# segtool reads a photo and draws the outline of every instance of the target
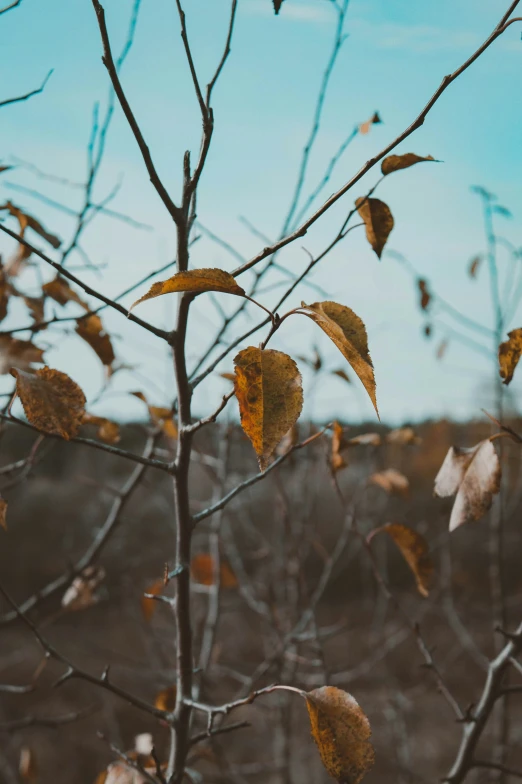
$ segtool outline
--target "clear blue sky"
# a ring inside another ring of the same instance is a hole
[[[466,276],[467,261],[484,246],[479,199],[468,186],[482,183],[512,211],[512,220],[499,218],[499,228],[515,245],[522,246],[522,25],[515,25],[443,95],[423,126],[398,151],[432,155],[444,163],[420,165],[389,177],[376,194],[390,205],[396,223],[387,246],[406,255],[439,293],[475,319],[488,323],[492,317],[484,268],[475,283]],[[231,55],[214,96],[216,130],[197,210],[202,222],[249,257],[261,244],[237,219],[243,214],[271,238],[277,236],[291,195],[302,146],[307,136],[322,72],[331,47],[335,18],[329,0],[285,0],[280,16],[274,17],[270,0],[241,0]],[[314,186],[337,147],[352,127],[378,110],[384,122],[351,144],[324,193],[328,195],[411,122],[444,75],[459,66],[491,31],[508,4],[499,0],[442,0],[432,3],[403,0],[351,0],[346,25],[347,34],[331,83],[318,142],[312,155],[308,188]],[[85,174],[86,146],[95,101],[106,102],[108,84],[91,0],[23,0],[20,7],[0,17],[0,100],[36,87],[51,67],[55,70],[42,96],[0,110],[0,153],[4,164],[18,157],[58,176],[81,182]],[[489,399],[492,371],[487,359],[453,337],[441,362],[434,358],[436,346],[447,334],[441,326],[432,342],[423,339],[414,285],[396,261],[385,255],[380,263],[358,229],[322,263],[312,278],[337,300],[353,308],[367,323],[382,418],[396,422],[432,416],[476,416]],[[162,176],[175,198],[179,194],[182,153],[187,148],[197,154],[200,121],[179,34],[179,25],[172,0],[143,0],[135,43],[122,72],[122,80]],[[102,216],[86,234],[84,246],[93,260],[108,264],[101,278],[82,270],[82,279],[112,295],[173,257],[174,228],[149,182],[132,135],[117,108],[95,194],[102,199],[121,178],[123,185],[111,206],[153,226],[154,231],[141,231]],[[120,358],[139,369],[140,379],[129,370],[116,374],[106,401],[95,409],[132,417],[142,411],[124,392],[142,387],[156,403],[171,399],[174,378],[162,347],[116,314],[105,317]],[[226,0],[186,0],[187,23],[200,79],[206,84],[222,51],[229,8]],[[79,203],[79,191],[38,179],[31,171],[20,166],[0,177],[1,200],[12,198],[65,239],[71,234],[72,219],[26,194],[11,189],[11,183],[45,191],[50,197],[74,207]],[[347,421],[372,418],[371,405],[355,382],[352,389],[335,378],[316,387],[303,367],[309,408],[320,418],[336,415]],[[38,338],[49,345],[47,363],[68,372],[94,397],[104,375],[91,351],[72,335],[55,349],[56,331]],[[338,207],[279,260],[298,272],[308,260],[302,246],[314,254],[322,249],[351,203],[378,179],[376,170],[345,197]],[[271,345],[296,355],[306,353],[317,342],[330,368],[343,367],[342,357],[303,319],[290,320]],[[219,316],[208,299],[197,298],[188,353],[194,357],[205,347]],[[115,52],[124,40],[132,3],[128,0],[104,0]],[[219,246],[203,239],[194,248],[193,265],[232,268],[238,263]],[[173,296],[142,305],[140,315],[162,326],[173,323]],[[195,404],[203,411],[229,387],[217,375],[199,391]],[[290,302],[313,301],[318,295],[303,287]],[[3,329],[20,322],[22,309],[15,307]],[[522,390],[521,372],[511,385],[515,398]],[[262,301],[273,305],[275,292],[265,292]],[[0,238],[0,252],[12,247]],[[220,370],[231,370],[230,360]]]

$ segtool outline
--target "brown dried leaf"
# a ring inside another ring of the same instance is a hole
[[[346,445],[343,434],[343,428],[336,420],[333,424],[331,458],[330,462],[332,471],[335,473],[348,465],[341,454],[341,450],[345,448]]]
[[[369,721],[357,702],[349,693],[332,686],[325,686],[309,692],[305,695],[311,726],[311,731],[320,753],[323,764],[329,775],[343,784],[358,784],[374,764],[374,751],[370,741],[371,731]]]
[[[98,315],[93,314],[85,318],[78,319],[77,323],[76,332],[79,336],[89,344],[101,361],[104,366],[110,370],[115,359],[115,356],[110,337],[105,331],[101,320]]]
[[[73,581],[62,596],[61,605],[64,609],[72,611],[82,610],[94,605],[99,601],[99,595],[96,590],[103,581],[105,577],[105,570],[100,566],[88,566]]]
[[[9,298],[11,293],[11,288],[8,282],[5,270],[0,256],[0,322],[7,316]]]
[[[220,269],[212,268],[204,268],[177,273],[166,281],[161,281],[153,284],[148,292],[134,303],[129,310],[129,312],[139,303],[165,294],[177,292],[197,292],[214,291],[242,296],[246,295],[244,289],[239,285],[231,274]]]
[[[414,530],[402,524],[387,524],[380,529],[384,531],[390,536],[401,552],[412,572],[415,578],[418,590],[422,596],[427,597],[429,593],[429,588],[434,568],[429,552],[428,544],[422,536]]]
[[[44,319],[44,305],[45,301],[43,297],[28,297],[26,296],[22,299],[29,310],[35,326],[39,325]]]
[[[235,394],[239,404],[242,428],[250,440],[256,452],[261,470],[267,467],[269,459],[282,438],[296,422],[302,410],[303,398],[300,373],[294,361],[284,353],[270,349],[264,350],[254,347],[249,347],[240,352],[235,358]]]
[[[19,340],[8,335],[0,335],[0,374],[6,374],[10,372],[11,368],[15,365],[19,368],[26,370],[30,369],[33,363],[43,363],[44,350],[39,348],[29,341]]]
[[[89,307],[80,297],[78,293],[72,289],[66,279],[59,275],[55,278],[42,286],[42,292],[54,300],[60,305],[65,306],[68,302],[72,301],[78,304],[83,308],[88,311]]]
[[[358,212],[365,225],[367,240],[380,260],[381,255],[387,240],[394,226],[394,220],[391,212],[387,204],[376,198],[370,198],[362,197],[357,199],[355,203]]]
[[[343,380],[347,383],[351,384],[351,381],[347,373],[342,369],[339,369],[331,371],[333,375],[335,375]]]
[[[469,449],[454,447],[450,448],[435,480],[434,493],[440,497],[456,496],[451,514],[449,526],[450,531],[472,520],[477,520],[485,514],[491,506],[494,495],[500,491],[501,471],[499,459],[491,440],[486,440]]]
[[[115,422],[108,419],[90,414],[86,412],[83,418],[82,424],[87,425],[92,425],[98,428],[97,435],[100,440],[108,444],[115,445],[120,441],[120,432],[119,425]]]
[[[39,221],[24,211],[17,207],[12,202],[8,201],[0,209],[6,210],[14,217],[18,220],[20,228],[20,234],[23,237],[27,228],[31,229],[45,240],[55,249],[61,245],[61,241],[57,236],[50,233],[45,229]]]
[[[175,684],[158,692],[155,698],[154,705],[158,710],[162,710],[166,712],[172,712],[175,706],[177,689]]]
[[[372,361],[369,352],[366,328],[362,320],[349,308],[332,301],[323,301],[309,305],[301,304],[302,311],[320,327],[336,345],[347,360],[360,379],[370,398],[378,415],[376,396],[376,388]]]
[[[383,159],[381,166],[381,171],[384,176],[394,172],[411,166],[417,163],[429,161],[434,162],[438,162],[430,155],[425,157],[419,156],[413,153],[407,153],[400,155],[390,155]]]
[[[375,473],[369,477],[369,482],[378,486],[390,494],[407,495],[409,490],[409,481],[404,475],[395,469],[391,468],[380,472]]]
[[[195,582],[203,585],[210,586],[214,584],[214,560],[211,554],[201,553],[193,557],[190,568],[192,578]],[[225,561],[220,561],[220,584],[222,588],[233,588],[237,587],[238,583],[237,579],[229,564]]]
[[[417,445],[422,443],[422,439],[418,437],[412,427],[406,426],[407,427],[398,428],[391,431],[387,434],[386,439],[388,443],[400,445]]]
[[[500,377],[503,379],[503,384],[507,385],[511,382],[515,370],[522,354],[522,328],[518,328],[508,333],[508,341],[501,343],[498,350],[499,368]]]
[[[373,124],[379,124],[383,121],[380,118],[379,113],[375,112],[372,117],[368,120],[358,125],[358,130],[360,134],[364,135],[368,134]]]
[[[235,375],[234,373],[224,372],[225,373],[221,373],[220,376],[225,379],[234,382],[235,380]]]
[[[6,518],[8,505],[7,501],[0,496],[0,527],[7,531],[7,522]]]
[[[178,438],[178,432],[177,427],[173,419],[174,415],[172,409],[164,407],[153,406],[149,404],[145,395],[141,392],[132,392],[131,394],[144,402],[148,409],[150,417],[154,424],[160,428],[166,436],[174,440]]]
[[[16,379],[16,391],[22,403],[28,421],[39,430],[49,435],[56,435],[68,440],[77,435],[84,416],[85,396],[80,387],[66,374],[56,370],[45,367],[32,373],[16,368],[12,368],[11,373]]]
[[[420,305],[421,309],[425,311],[428,309],[431,299],[432,298],[428,288],[428,284],[426,280],[419,278],[417,282],[420,294]]]
[[[471,278],[476,278],[478,273],[479,268],[483,259],[482,255],[477,255],[473,257],[469,263],[468,272]]]

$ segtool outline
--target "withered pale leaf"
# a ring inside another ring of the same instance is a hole
[[[8,374],[14,365],[21,369],[26,370],[30,369],[34,363],[42,363],[43,359],[44,351],[29,341],[19,340],[8,335],[0,335],[0,374]]]
[[[390,155],[383,159],[381,166],[381,171],[384,176],[399,170],[407,168],[415,164],[428,161],[432,162],[436,162],[434,158],[430,155],[425,157],[417,155],[413,153],[406,153],[401,155]]]
[[[190,569],[192,578],[195,582],[203,585],[210,586],[214,584],[214,558],[209,554],[205,553],[201,553],[194,556],[192,560]],[[237,579],[229,564],[225,561],[221,561],[219,572],[220,584],[222,588],[232,588],[237,587],[238,583]]]
[[[368,394],[377,413],[376,388],[373,366],[368,347],[368,341],[366,329],[362,320],[349,308],[332,301],[315,302],[310,305],[301,304],[302,312],[314,321],[328,336],[335,344],[347,360],[360,379]]]
[[[402,524],[393,524],[389,523],[379,529],[387,533],[398,547],[411,570],[415,578],[418,591],[422,596],[427,597],[429,593],[429,587],[433,573],[434,568],[429,553],[429,548],[425,539],[418,533],[414,530]]]
[[[378,486],[390,494],[407,495],[409,490],[409,481],[404,475],[395,469],[391,468],[383,471],[372,474],[369,479],[369,482]]]
[[[177,273],[165,281],[154,283],[146,294],[132,304],[129,312],[139,303],[165,294],[179,292],[198,292],[214,291],[242,296],[246,295],[244,289],[239,285],[231,274],[220,269],[214,268],[204,268]]]
[[[19,768],[20,777],[24,781],[35,781],[38,777],[38,768],[34,754],[29,747],[23,746],[20,751]]]
[[[342,784],[358,784],[374,764],[374,750],[370,741],[371,733],[370,723],[357,702],[349,693],[332,686],[325,686],[306,693],[305,697],[309,715],[312,735],[318,747],[323,764],[329,775]]]
[[[331,449],[331,457],[330,462],[332,471],[335,473],[345,467],[347,464],[340,451],[345,448],[346,444],[343,433],[343,429],[339,422],[334,421],[333,426]]]
[[[7,531],[7,522],[6,518],[8,505],[6,500],[0,496],[0,527]]]
[[[49,435],[56,435],[68,440],[77,435],[84,416],[85,396],[80,387],[68,376],[60,371],[45,367],[33,373],[16,368],[11,368],[11,373],[16,379],[16,391],[22,403],[28,421],[39,430]]]
[[[62,607],[70,611],[76,611],[85,609],[96,604],[99,600],[98,588],[105,578],[105,570],[100,566],[87,566],[72,582],[63,595],[61,602]]]
[[[500,375],[505,385],[509,385],[513,377],[516,368],[522,354],[522,328],[518,328],[508,333],[508,340],[500,344],[498,351],[499,369]]]
[[[177,689],[176,690],[176,685],[172,685],[156,693],[154,704],[157,709],[167,712],[172,712],[175,706]]]
[[[394,225],[394,220],[391,212],[387,204],[378,199],[361,197],[355,201],[358,213],[365,225],[367,239],[373,249],[380,260],[385,245]]]
[[[499,459],[491,440],[486,440],[469,449],[454,447],[450,448],[435,480],[434,494],[440,497],[456,496],[450,518],[449,528],[450,532],[470,521],[479,519],[490,509],[494,495],[500,491],[501,471]]]
[[[76,329],[77,334],[90,345],[101,361],[103,365],[110,370],[115,359],[115,356],[110,337],[105,331],[101,320],[98,315],[93,314],[84,318],[78,319]]]
[[[72,301],[76,303],[86,310],[89,310],[89,306],[82,300],[77,292],[73,289],[70,286],[66,279],[59,275],[55,278],[42,286],[42,292],[54,300],[59,304],[63,306]]]
[[[296,364],[289,356],[279,351],[269,349],[263,350],[256,347],[249,347],[240,352],[235,358],[235,394],[239,404],[242,428],[250,440],[258,457],[261,470],[265,469],[271,456],[282,438],[296,422],[302,410],[303,398],[301,383],[301,377]]]
[[[82,424],[87,425],[92,425],[98,428],[97,435],[99,439],[108,444],[117,444],[120,440],[120,430],[118,424],[114,421],[87,413],[85,413],[83,419]]]
[[[376,433],[364,433],[349,439],[348,444],[350,446],[366,445],[375,446],[379,446],[382,442],[381,436]]]
[[[386,436],[386,440],[388,443],[400,445],[416,445],[422,443],[422,439],[418,437],[412,427],[407,426],[391,430]]]

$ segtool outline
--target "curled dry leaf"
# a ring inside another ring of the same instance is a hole
[[[476,278],[483,258],[481,255],[477,255],[473,257],[469,263],[468,272],[471,278]]]
[[[87,413],[85,413],[82,422],[85,425],[92,425],[97,427],[97,437],[105,443],[113,445],[117,444],[120,440],[120,430],[117,423],[108,419]]]
[[[518,328],[508,333],[508,340],[500,344],[498,351],[499,368],[499,372],[504,384],[508,386],[513,377],[516,368],[522,354],[522,328]]]
[[[304,694],[310,719],[312,735],[318,747],[324,767],[332,778],[343,784],[358,784],[374,764],[374,750],[370,741],[371,733],[370,723],[357,702],[349,693],[332,686],[325,686]]]
[[[203,585],[210,586],[214,584],[214,559],[210,554],[204,553],[196,555],[192,559],[190,568],[192,578],[195,582]],[[232,588],[237,587],[238,583],[237,579],[229,564],[225,561],[221,561],[219,571],[220,585],[224,588]]]
[[[407,426],[391,430],[386,436],[387,443],[399,445],[417,445],[422,443],[422,439],[417,435],[412,427]]]
[[[417,281],[418,288],[420,293],[420,306],[422,310],[426,311],[428,308],[432,298],[428,288],[427,280],[419,278]]]
[[[375,198],[370,198],[362,197],[357,199],[355,203],[358,213],[365,225],[367,239],[379,259],[389,236],[394,226],[394,220],[391,212],[387,204],[380,200]]]
[[[84,569],[80,575],[76,577],[62,596],[61,605],[64,609],[71,611],[76,611],[85,609],[96,604],[100,599],[97,589],[103,581],[105,577],[105,570],[100,566],[89,566]]]
[[[425,539],[418,533],[414,530],[402,524],[387,524],[374,532],[375,534],[381,531],[385,532],[389,535],[401,552],[412,572],[415,578],[418,591],[422,596],[427,597],[429,593],[429,587],[433,573],[433,564],[429,554],[429,548]]]
[[[141,392],[132,392],[131,394],[144,402],[147,407],[152,422],[161,429],[166,436],[171,439],[177,439],[178,435],[177,427],[173,419],[174,414],[172,409],[150,405],[145,395]]]
[[[331,458],[330,462],[332,471],[335,473],[345,467],[347,464],[344,458],[341,454],[341,450],[347,446],[343,435],[343,428],[336,420],[333,424],[333,428],[331,450]]]
[[[47,231],[38,220],[16,206],[12,202],[8,201],[0,209],[1,210],[6,210],[14,217],[18,220],[21,235],[23,238],[27,228],[30,228],[47,242],[55,249],[61,245],[61,240],[55,235]]]
[[[7,531],[7,523],[6,518],[8,505],[4,498],[0,497],[0,527]]]
[[[43,363],[44,350],[39,348],[29,341],[19,340],[8,335],[0,335],[0,374],[8,374],[14,365],[23,370],[27,370],[31,368],[34,363]]]
[[[90,345],[101,361],[104,366],[110,369],[115,359],[115,356],[110,337],[105,331],[101,320],[98,315],[93,314],[87,317],[78,319],[76,329],[77,334]]]
[[[33,320],[35,326],[38,326],[44,319],[44,305],[45,301],[43,297],[23,297],[23,300],[29,311]]]
[[[154,705],[158,710],[162,710],[166,712],[170,712],[174,710],[176,699],[176,694],[177,692],[176,685],[172,685],[156,693]]]
[[[242,296],[246,295],[244,289],[239,285],[231,274],[220,269],[209,268],[192,270],[177,273],[165,281],[154,283],[146,294],[132,304],[129,312],[137,305],[142,302],[165,294],[179,292],[191,292],[196,293],[210,291],[214,291]]]
[[[347,373],[342,369],[339,369],[331,371],[333,376],[334,375],[340,378],[346,382],[347,383],[351,384],[351,381]]]
[[[282,438],[296,422],[302,410],[303,400],[301,377],[296,364],[287,354],[274,350],[264,350],[254,347],[249,347],[240,352],[235,358],[235,394],[239,404],[242,428],[250,440],[258,457],[261,470],[265,469],[271,456]]]
[[[352,438],[348,440],[348,446],[369,445],[373,446],[377,446],[381,445],[382,441],[381,436],[376,433],[364,433],[366,434],[361,434]]]
[[[372,361],[369,353],[367,333],[363,321],[349,308],[332,301],[324,301],[307,305],[302,302],[301,311],[315,322],[328,336],[335,344],[347,360],[361,381],[367,392],[378,415],[376,396],[376,387]]]
[[[500,488],[501,470],[499,459],[491,440],[486,440],[469,449],[451,447],[435,480],[434,494],[440,497],[456,496],[450,518],[449,528],[450,532],[467,522],[481,518],[491,506],[494,495],[498,493]]]
[[[71,301],[76,303],[86,310],[89,310],[89,306],[82,300],[77,292],[71,288],[67,280],[59,275],[55,278],[42,286],[42,290],[45,294],[61,305],[64,306]]]
[[[152,616],[156,608],[157,601],[143,596],[141,600],[141,608],[145,621],[150,622]],[[161,578],[156,580],[145,589],[144,593],[154,596],[160,595],[162,593],[165,586],[165,579]]]
[[[77,435],[85,413],[84,407],[86,400],[83,391],[70,377],[60,371],[45,367],[32,373],[16,368],[11,368],[11,373],[16,379],[16,391],[22,403],[28,421],[39,430],[49,435],[56,435],[68,440]]]
[[[425,156],[419,156],[413,153],[406,153],[401,155],[390,155],[383,159],[381,166],[381,171],[384,176],[399,170],[411,167],[411,166],[421,162],[437,162],[431,155]]]
[[[369,482],[378,486],[390,494],[407,495],[409,490],[409,481],[404,475],[395,469],[391,468],[383,471],[375,473],[369,477]]]

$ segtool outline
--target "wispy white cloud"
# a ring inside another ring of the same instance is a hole
[[[296,0],[289,1],[284,3],[279,14],[282,20],[288,20],[300,22],[319,23],[331,22],[333,18],[332,13],[331,5],[327,0],[311,2],[296,2]],[[267,17],[274,14],[273,6],[270,0],[246,0],[243,7],[244,12],[254,15]]]
[[[348,25],[348,29],[351,34],[367,41],[376,48],[383,49],[398,49],[417,53],[438,52],[452,50],[471,50],[480,44],[480,38],[476,32],[465,30],[450,30],[429,25],[406,25],[389,22],[371,22],[366,19],[351,19]]]

